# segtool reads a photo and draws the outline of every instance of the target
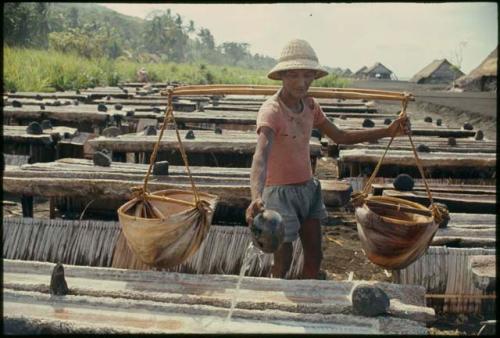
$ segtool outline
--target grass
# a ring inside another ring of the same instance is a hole
[[[173,63],[150,63],[146,64],[122,59],[111,60],[106,58],[88,59],[72,54],[67,54],[49,50],[40,50],[8,47],[4,45],[4,90],[13,91],[51,92],[65,90],[73,90],[99,86],[115,86],[120,82],[134,82],[136,78],[136,71],[142,67],[146,67],[150,82],[160,82],[175,81],[188,84],[250,84],[254,85],[277,84],[277,82],[266,78],[266,70],[256,70],[227,66],[219,66],[200,63],[183,64]],[[312,86],[333,87],[345,87],[349,84],[347,80],[333,75],[329,75],[314,82]]]

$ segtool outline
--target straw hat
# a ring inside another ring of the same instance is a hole
[[[267,74],[267,77],[274,80],[281,80],[280,72],[287,70],[300,69],[315,70],[316,72],[315,80],[329,74],[324,68],[320,66],[316,53],[307,41],[298,39],[293,39],[283,49],[277,65]]]

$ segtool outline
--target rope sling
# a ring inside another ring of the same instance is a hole
[[[167,105],[162,127],[150,158],[150,163],[142,186],[132,188],[133,199],[127,202],[118,209],[118,214],[123,233],[129,246],[139,259],[149,265],[161,268],[168,268],[182,263],[197,251],[208,233],[213,215],[218,199],[215,195],[198,192],[190,171],[188,161],[175,120],[173,112],[173,96],[222,95],[274,95],[281,86],[215,85],[193,85],[174,88],[170,87],[160,93],[167,96]],[[432,203],[432,198],[411,139],[413,150],[431,202],[432,211],[416,203],[391,197],[368,196],[368,190],[392,141],[393,136],[384,153],[362,193],[354,194],[352,200],[357,205],[356,214],[358,221],[358,230],[361,240],[369,259],[376,264],[390,266],[375,257],[384,257],[385,253],[380,253],[380,246],[387,245],[387,236],[392,240],[406,242],[408,238],[404,231],[394,234],[386,231],[378,225],[371,227],[364,223],[364,219],[358,216],[358,209],[367,208],[372,214],[376,211],[395,209],[396,216],[411,212],[422,213],[418,216],[426,217],[425,225],[418,220],[406,221],[392,215],[396,223],[391,229],[402,226],[406,228],[415,223],[419,229],[426,230],[419,233],[412,232],[412,236],[423,237],[419,242],[424,241],[426,245],[421,245],[424,251],[430,241],[428,233],[432,233],[431,239],[437,229],[433,221],[433,217],[439,217],[439,211]],[[191,191],[187,190],[170,189],[149,193],[148,188],[148,181],[155,162],[163,133],[168,122],[173,122],[180,151],[191,185]],[[407,102],[415,99],[411,94],[367,89],[310,87],[308,95],[318,98],[391,100],[403,102],[402,114],[405,114]],[[378,218],[386,220],[389,216],[385,215]]]
[[[358,233],[363,248],[369,260],[378,265],[387,269],[403,269],[419,258],[429,246],[441,222],[449,216],[446,208],[433,202],[432,195],[425,177],[424,171],[410,133],[408,133],[409,139],[417,166],[423,181],[430,204],[428,208],[414,202],[399,198],[387,196],[372,196],[368,194],[372,184],[380,168],[395,135],[393,134],[375,168],[362,191],[351,194],[351,201],[355,209]],[[405,93],[402,103],[401,117],[406,116],[406,110],[410,96]]]

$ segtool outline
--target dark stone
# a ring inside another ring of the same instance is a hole
[[[478,130],[475,135],[475,140],[483,140],[484,138],[484,134],[482,130]]]
[[[107,108],[105,104],[101,103],[99,103],[97,107],[97,110],[103,112],[107,112]]]
[[[427,115],[424,119],[424,122],[432,123],[432,118],[428,116]]]
[[[123,106],[124,105],[117,103],[119,104],[115,104],[115,106],[114,106],[116,110],[122,110]]]
[[[12,102],[12,106],[15,107],[20,108],[18,107],[22,107],[22,103],[21,102],[17,100],[13,100]]]
[[[45,105],[44,104],[40,104],[40,108],[41,110],[45,110]]]
[[[71,133],[67,132],[64,132],[63,137],[66,139],[68,139],[72,137]]]
[[[40,101],[43,100],[42,96],[38,94],[35,96],[35,99]]]
[[[61,102],[59,100],[55,100],[52,105],[55,106],[61,106]]]
[[[76,92],[77,95],[80,95],[81,93],[79,89],[77,89]]]
[[[74,105],[78,106],[79,105],[79,101],[78,100],[74,100],[73,103]]]
[[[51,129],[52,127],[51,121],[49,120],[43,120],[41,124],[42,129]]]
[[[348,118],[344,115],[340,115],[340,119],[342,120],[346,120]]]
[[[129,117],[134,116],[135,112],[136,111],[131,110],[126,112],[126,116]]]
[[[215,133],[218,134],[222,134],[222,129],[220,127],[216,127],[214,130]]]
[[[63,265],[61,263],[57,263],[52,272],[50,284],[50,294],[53,295],[67,295],[69,291],[65,278]]]
[[[386,118],[384,121],[384,125],[390,125],[392,122],[393,121],[389,118]]]
[[[185,138],[188,139],[195,139],[194,131],[192,130],[190,130],[186,133]]]
[[[101,166],[109,167],[111,164],[111,158],[106,154],[100,151],[96,151],[93,156],[93,161],[94,165]]]
[[[156,126],[151,125],[147,125],[144,129],[144,134],[149,136],[152,135],[156,135],[157,133],[157,131]]]
[[[358,315],[372,317],[387,314],[390,304],[390,300],[386,293],[380,288],[376,286],[368,285],[359,285],[354,288],[352,295],[352,302],[353,314]]]
[[[456,146],[457,144],[456,139],[453,137],[449,137],[448,140],[448,145],[452,146]]]
[[[463,127],[464,130],[473,130],[473,125],[467,122],[467,123],[464,124]]]
[[[438,224],[439,228],[446,228],[449,221],[450,219],[448,206],[442,203],[433,202],[443,214],[443,218],[441,222]]]
[[[121,135],[121,129],[115,126],[111,126],[111,127],[106,128],[102,131],[102,135],[106,137],[115,137],[119,135]]]
[[[128,90],[126,89],[122,89],[122,91],[126,94],[128,94]]]
[[[442,119],[437,119],[436,121],[436,125],[439,126],[443,125],[442,124]]]
[[[399,191],[410,191],[413,189],[414,185],[414,181],[412,177],[410,175],[406,174],[400,174],[394,179],[393,184],[394,188]]]
[[[168,175],[169,163],[168,161],[162,161],[158,162],[155,162],[154,166],[153,167],[153,175]]]
[[[106,100],[111,100],[111,96],[109,94],[106,98]]]
[[[152,110],[154,113],[161,113],[161,109],[157,107],[153,107]]]
[[[321,140],[321,131],[320,133],[319,129],[314,128],[313,130],[312,128],[311,137],[315,137],[320,140]]]
[[[426,145],[425,144],[421,144],[417,146],[417,151],[420,152],[428,152],[426,153],[430,152],[430,148]]]
[[[362,122],[362,126],[367,128],[371,128],[375,126],[375,124],[372,120],[368,119],[364,119],[363,124]]]
[[[39,135],[43,133],[43,129],[41,125],[38,122],[34,121],[28,125],[28,126],[26,130],[27,133],[30,134],[35,135]]]

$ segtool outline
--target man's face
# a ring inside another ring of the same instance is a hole
[[[288,70],[283,73],[281,79],[282,77],[283,86],[289,94],[298,99],[305,97],[310,86],[315,77],[316,73],[314,70]]]

